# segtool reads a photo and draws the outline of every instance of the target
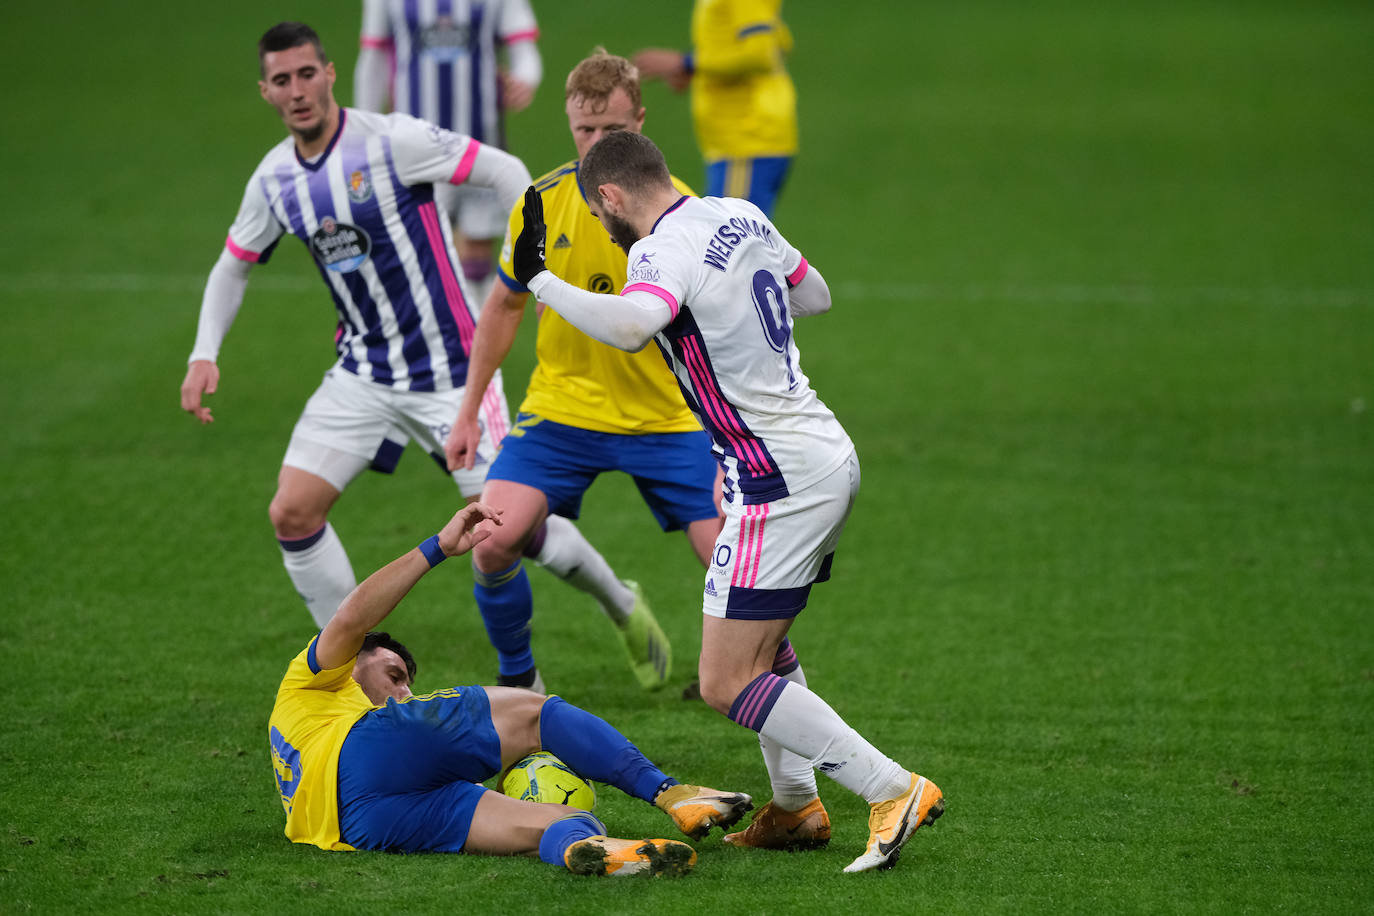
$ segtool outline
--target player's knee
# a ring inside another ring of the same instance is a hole
[[[269,518],[276,536],[281,539],[294,539],[308,536],[319,530],[325,522],[325,514],[313,508],[292,500],[279,490],[268,506]]]
[[[473,563],[480,572],[493,573],[507,569],[522,557],[524,544],[529,540],[529,532],[518,532],[504,525],[492,527],[492,535],[475,546],[472,552]]]
[[[700,689],[702,698],[710,707],[723,714],[728,714],[735,699],[742,687],[734,687],[735,679],[716,672],[710,672],[703,665],[699,670]]]

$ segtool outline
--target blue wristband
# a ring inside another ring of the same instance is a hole
[[[438,536],[437,534],[427,539],[418,545],[418,549],[422,552],[431,569],[447,558],[447,555],[440,549]]]
[[[683,54],[682,63],[684,71],[690,76],[694,74],[695,70],[695,60],[693,51],[689,51]]]

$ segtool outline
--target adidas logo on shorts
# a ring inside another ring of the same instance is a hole
[[[712,597],[717,597],[717,593],[714,584],[713,578],[708,578],[706,582],[704,591],[705,595]]]

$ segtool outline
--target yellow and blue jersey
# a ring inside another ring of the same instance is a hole
[[[781,0],[696,0],[691,19],[692,52],[690,66],[693,71],[691,107],[699,146],[706,161],[734,158],[791,156],[797,152],[798,142],[795,88],[783,62],[792,47],[792,36],[781,18]]]
[[[293,842],[309,843],[328,850],[352,850],[340,837],[338,794],[338,763],[340,750],[354,724],[374,707],[351,676],[354,659],[334,669],[320,669],[315,655],[317,636],[289,665],[279,687],[268,725],[271,750],[280,796],[287,817],[285,833]]]
[[[641,434],[696,431],[701,428],[686,406],[676,380],[655,346],[631,354],[594,340],[563,319],[552,309],[546,308],[540,313],[536,342],[537,363],[519,412],[590,431],[636,435]],[[545,257],[548,268],[565,281],[597,293],[618,294],[625,283],[627,258],[588,209],[573,161],[539,178],[535,183],[543,198],[546,227]],[[500,277],[512,291],[528,291],[514,277],[510,239],[517,238],[523,227],[522,207],[518,202],[511,214],[500,261]],[[674,185],[682,194],[693,195],[691,189],[674,177]],[[519,424],[509,435],[521,435]]]

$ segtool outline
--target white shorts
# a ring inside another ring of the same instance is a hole
[[[371,382],[339,368],[331,368],[307,403],[294,429],[282,464],[320,476],[341,492],[365,468],[392,473],[406,445],[413,440],[429,454],[447,474],[443,445],[463,399],[464,388],[429,393],[398,390]],[[478,496],[501,439],[509,428],[509,414],[498,369],[483,400],[479,415],[482,434],[474,468],[450,473],[464,497]]]
[[[851,451],[847,461],[823,479],[801,491],[772,502],[753,505],[725,504],[725,521],[706,574],[703,613],[718,618],[762,620],[794,617],[805,608],[812,584],[829,579],[832,557],[859,490],[860,474],[857,455]]]
[[[507,227],[509,212],[501,206],[498,193],[493,189],[465,184],[457,186],[445,183],[438,183],[434,185],[436,205],[448,215],[450,222],[456,224],[465,237],[472,239],[503,239]]]

